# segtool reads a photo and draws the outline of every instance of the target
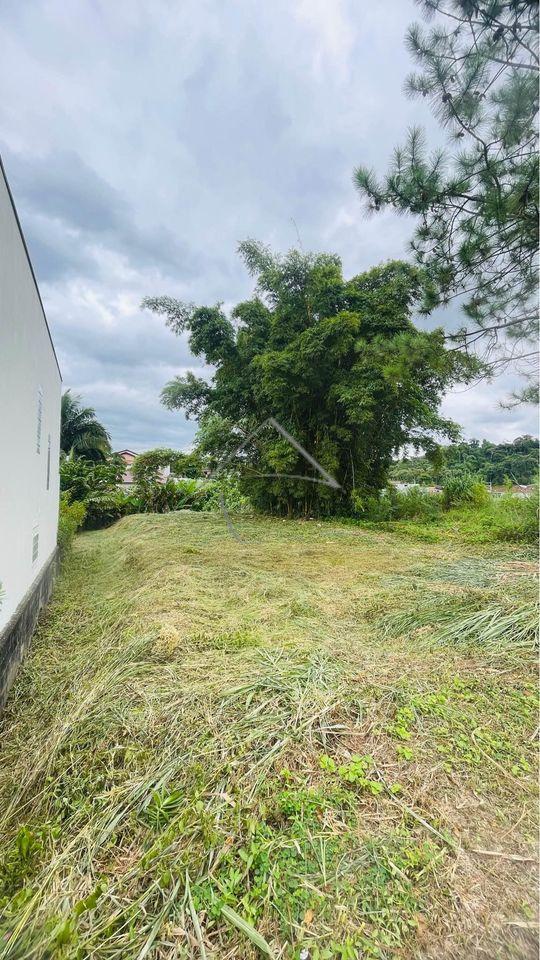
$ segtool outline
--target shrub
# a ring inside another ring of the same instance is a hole
[[[61,460],[60,467],[60,487],[66,504],[79,502],[85,506],[85,527],[90,528],[103,527],[113,522],[126,513],[133,512],[135,508],[131,497],[118,487],[126,467],[121,458],[117,456],[112,456],[102,463],[94,463],[81,457],[77,458],[68,457]]]
[[[84,504],[78,501],[70,501],[67,494],[62,494],[60,498],[57,540],[61,552],[65,554],[71,546],[74,537],[78,529],[83,525],[86,515],[86,508]]]
[[[68,494],[70,500],[84,502],[89,496],[99,492],[115,489],[121,481],[125,469],[125,465],[119,456],[111,456],[105,462],[95,463],[83,458],[63,458],[60,462],[60,488],[62,492]]]
[[[517,497],[510,494],[505,495],[498,500],[495,506],[495,513],[493,527],[496,539],[501,540],[533,543],[538,540],[539,532],[539,491],[537,482],[534,487],[532,494],[528,497]]]
[[[224,478],[219,481],[191,479],[178,480],[170,478],[163,483],[153,480],[144,480],[137,483],[133,491],[127,492],[110,482],[116,478],[114,471],[102,476],[97,465],[97,475],[92,464],[84,463],[82,467],[70,466],[63,476],[70,489],[62,494],[65,504],[73,503],[73,491],[84,493],[85,523],[86,529],[98,529],[109,525],[126,515],[139,512],[164,513],[177,510],[188,509],[196,511],[218,511],[220,507],[220,492],[222,490],[228,509],[235,512],[245,509],[248,502],[240,493],[237,481],[233,478]],[[95,478],[98,482],[92,487]]]
[[[218,480],[183,479],[177,480],[170,478],[164,483],[153,481],[140,482],[136,485],[134,498],[140,511],[160,513],[185,509],[196,511],[218,511],[220,507],[220,492],[222,493],[227,507],[233,512],[238,512],[247,508],[250,503],[240,491],[237,480],[232,477],[225,477]]]
[[[110,525],[123,516],[131,513],[138,512],[139,508],[137,498],[118,487],[92,493],[85,499],[86,515],[85,527],[89,529],[97,529]]]
[[[479,477],[469,473],[457,473],[448,475],[444,482],[443,491],[443,505],[446,509],[463,504],[470,504],[476,506],[482,506],[489,503],[489,493],[486,486]]]
[[[238,479],[233,475],[220,477],[216,480],[208,481],[207,486],[207,494],[204,507],[200,508],[210,511],[219,511],[221,508],[221,494],[228,510],[232,513],[240,513],[252,510],[251,503],[247,496],[242,493]]]
[[[143,481],[136,485],[134,497],[141,512],[152,512],[161,513],[184,509],[199,510],[207,509],[206,504],[210,495],[211,482],[194,479],[175,480],[170,478],[163,483],[156,481]]]
[[[393,485],[390,485],[378,495],[370,495],[363,498],[357,495],[352,495],[356,513],[363,519],[373,522],[384,522],[394,520],[418,520],[431,521],[435,520],[440,516],[441,508],[441,499],[440,495],[424,492],[418,487],[413,487],[403,492],[397,490]]]
[[[497,499],[491,497],[483,483],[470,474],[460,473],[448,477],[442,494],[426,492],[415,486],[402,493],[391,485],[379,494],[362,497],[353,493],[353,500],[356,516],[364,521],[378,523],[409,521],[411,528],[399,527],[409,536],[435,543],[434,524],[439,523],[442,527],[456,531],[464,538],[473,542],[490,542],[501,540],[528,543],[537,542],[539,529],[539,508],[538,483],[532,497],[519,497],[509,494]]]
[[[440,494],[422,491],[419,486],[415,486],[403,492],[396,491],[396,496],[394,508],[394,515],[396,519],[405,520],[413,520],[434,521],[440,517],[442,504],[442,498]]]
[[[354,513],[362,519],[371,522],[384,522],[392,519],[392,505],[393,493],[382,490],[379,494],[372,494],[362,495],[355,491],[351,495]]]

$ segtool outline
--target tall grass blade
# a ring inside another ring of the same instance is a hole
[[[201,958],[201,960],[207,960],[207,955],[205,947],[201,928],[198,916],[193,903],[190,884],[189,875],[186,870],[186,890],[188,902],[188,905]]]
[[[255,928],[231,908],[224,905],[221,909],[222,915],[250,940],[261,952],[273,960],[275,960],[275,956],[266,940],[258,932]]]

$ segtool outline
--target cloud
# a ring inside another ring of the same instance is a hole
[[[484,439],[499,443],[511,441],[517,437],[529,434],[534,436],[538,434],[537,418],[531,406],[521,405],[509,410],[502,409],[500,405],[502,398],[510,395],[515,386],[515,376],[505,374],[492,383],[484,381],[468,387],[458,387],[446,396],[442,404],[442,414],[464,425],[464,434],[467,439]]]
[[[164,293],[197,302],[233,304],[251,294],[252,284],[236,254],[237,242],[251,235],[283,251],[301,241],[305,249],[337,251],[349,276],[386,259],[405,256],[412,223],[389,212],[366,220],[352,185],[352,168],[361,162],[383,170],[391,151],[413,122],[425,122],[431,140],[441,136],[426,104],[407,102],[402,93],[403,80],[411,65],[402,40],[407,26],[418,14],[413,0],[392,0],[360,6],[356,0],[280,0],[270,3],[185,0],[181,3],[81,0],[67,16],[64,0],[4,0],[0,17],[1,148],[44,300],[66,383],[97,408],[117,447],[189,444],[195,425],[161,407],[158,396],[165,382],[178,371],[197,367],[184,338],[174,338],[160,319],[138,308],[143,296]],[[474,404],[453,393],[445,402],[445,412],[462,422],[467,436],[482,430],[509,432],[535,423],[529,413],[502,413],[497,404],[511,380],[481,387]]]
[[[12,173],[12,187],[26,216],[28,238],[38,278],[51,281],[62,276],[84,275],[83,266],[89,274],[99,274],[99,251],[104,248],[124,257],[131,267],[154,267],[178,270],[185,277],[194,275],[201,266],[193,250],[176,238],[168,226],[162,224],[142,227],[135,222],[135,214],[126,197],[108,183],[74,151],[52,150],[42,157],[16,153],[4,148],[5,162]]]
[[[129,219],[129,205],[121,194],[100,177],[73,151],[59,150],[42,157],[28,156],[7,157],[12,164],[14,172],[14,185],[22,199],[33,205],[37,204],[42,214],[62,221],[69,227],[96,233],[104,233],[124,228]]]

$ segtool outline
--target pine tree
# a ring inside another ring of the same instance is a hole
[[[419,0],[427,21],[434,20],[429,29],[413,24],[407,33],[406,44],[421,69],[406,80],[406,94],[428,98],[437,117],[450,136],[446,148],[429,154],[421,130],[411,129],[405,145],[396,149],[392,163],[382,182],[365,166],[355,170],[355,182],[371,212],[390,206],[419,218],[411,246],[417,262],[425,269],[426,287],[423,308],[426,312],[459,297],[465,316],[463,327],[449,338],[460,348],[480,350],[492,373],[504,369],[513,359],[533,363],[539,318],[536,299],[538,244],[538,0]],[[527,387],[527,400],[536,392]]]

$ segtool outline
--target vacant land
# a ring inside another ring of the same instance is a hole
[[[534,641],[535,560],[529,549],[511,545],[471,546],[458,538],[429,544],[406,535],[330,524],[242,520],[242,543],[229,537],[221,518],[207,514],[129,516],[110,529],[81,535],[64,570],[55,597],[10,697],[2,728],[3,764],[0,782],[0,904],[3,908],[1,957],[248,959],[266,955],[285,959],[534,957],[536,728],[537,722]]]

